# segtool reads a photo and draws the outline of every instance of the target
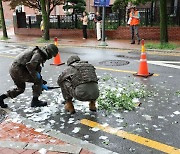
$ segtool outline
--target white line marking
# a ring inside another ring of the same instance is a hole
[[[152,64],[161,66],[173,68],[180,69],[180,66],[174,65],[172,64],[180,64],[180,62],[170,61],[148,61],[149,64]]]

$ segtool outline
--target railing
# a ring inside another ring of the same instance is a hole
[[[59,15],[55,16],[50,16],[50,28],[61,29],[76,29],[74,28],[81,29],[82,27],[82,23],[80,20],[81,15],[68,15],[70,16],[64,15]],[[140,16],[140,25],[143,26],[158,26],[160,21],[160,17],[159,8],[152,8],[154,9],[148,8],[141,8],[140,10],[139,8]],[[120,10],[120,13],[110,13],[106,15],[105,24],[105,28],[110,30],[113,29],[117,29],[121,24],[121,26],[125,26],[127,24],[128,16],[128,14],[126,17],[126,11],[124,10]],[[180,26],[180,7],[169,7],[171,8],[167,8],[167,12],[168,24],[170,26]],[[26,19],[27,27],[32,28],[36,28],[40,27],[41,17],[42,16],[27,16]],[[88,29],[93,29],[95,28],[95,24],[92,18],[90,18],[88,22]]]

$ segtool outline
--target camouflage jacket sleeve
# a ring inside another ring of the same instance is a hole
[[[34,82],[38,82],[39,80],[37,76],[37,72],[39,72],[40,74],[41,70],[41,66],[40,65],[44,62],[43,59],[40,54],[36,51],[36,53],[35,51],[32,57],[28,63],[26,63],[26,67],[32,77],[34,81]]]
[[[57,83],[59,84],[57,85],[59,85],[65,81],[67,81],[71,82],[73,74],[75,73],[75,70],[72,68],[70,67],[68,68],[62,72],[63,73],[59,75]]]

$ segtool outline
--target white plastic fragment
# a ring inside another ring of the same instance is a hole
[[[78,133],[79,132],[81,128],[79,127],[75,127],[73,131],[71,132],[76,133]]]
[[[46,154],[47,152],[47,150],[43,148],[38,151],[40,154]]]
[[[176,115],[180,115],[180,112],[178,111],[172,112]]]

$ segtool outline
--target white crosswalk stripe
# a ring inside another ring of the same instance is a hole
[[[161,66],[173,68],[180,69],[180,62],[172,61],[148,61],[149,64],[152,64]]]

